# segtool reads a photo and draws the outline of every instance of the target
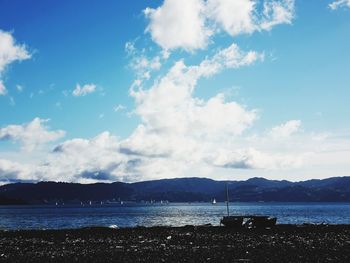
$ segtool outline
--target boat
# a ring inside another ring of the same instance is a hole
[[[227,216],[223,216],[223,217],[220,221],[220,225],[224,225],[226,227],[235,228],[242,227],[243,225],[243,217],[241,216],[230,216],[229,207],[229,200],[228,189],[228,185],[226,182],[226,200]]]
[[[223,216],[223,217],[220,221],[220,225],[224,225],[225,227],[236,228],[242,227],[253,228],[270,228],[276,225],[277,219],[276,217],[267,216],[263,215],[237,215],[235,216],[231,215],[230,217],[229,208],[229,203],[228,186],[226,183],[226,200],[227,212],[227,216]]]
[[[215,198],[212,200],[212,204],[216,204],[216,200]]]

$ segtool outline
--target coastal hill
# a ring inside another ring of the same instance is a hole
[[[124,183],[120,182],[110,183],[83,184],[55,182],[21,183],[16,183],[0,186],[0,205],[23,204],[44,204],[63,203],[100,202],[137,201],[137,202],[155,200],[153,201],[167,200],[170,202],[209,202],[214,198],[218,201],[225,201],[226,189],[226,181],[219,181],[203,178],[178,178],[130,183]],[[350,177],[334,177],[329,179],[317,180],[312,180],[297,182],[270,180],[262,178],[252,178],[245,181],[228,181],[229,193],[231,201],[251,202],[350,202]]]

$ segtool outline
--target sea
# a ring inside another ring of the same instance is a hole
[[[222,216],[227,215],[226,203],[218,203],[214,204],[208,203],[155,203],[151,204],[141,203],[125,203],[123,204],[115,204],[51,205],[2,206],[0,206],[0,229],[5,230],[32,229],[60,229],[90,227],[102,226],[116,228],[143,226],[171,226],[200,225],[207,224],[218,225]],[[229,209],[230,215],[267,215],[277,217],[277,223],[282,224],[296,224],[311,223],[350,224],[350,203],[231,203]]]

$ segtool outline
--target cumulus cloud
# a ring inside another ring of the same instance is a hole
[[[226,103],[224,95],[220,94],[206,101],[201,100],[193,97],[193,92],[196,86],[198,79],[211,76],[226,68],[236,68],[248,65],[252,63],[258,59],[260,55],[254,52],[242,52],[234,43],[231,46],[220,51],[210,59],[203,60],[199,65],[193,66],[186,66],[182,60],[176,62],[166,75],[158,81],[148,90],[141,89],[137,90],[131,90],[131,95],[135,98],[137,105],[135,112],[142,118],[144,124],[152,130],[167,130],[171,132],[178,132],[185,133],[191,131],[191,133],[207,133],[214,132],[218,130],[231,133],[238,134],[251,124],[255,117],[255,111],[248,111],[243,107],[234,102],[230,102]]]
[[[234,1],[230,0],[208,0],[207,5],[207,10],[206,10],[208,17],[217,23],[221,28],[232,36],[244,33],[251,33],[257,29],[255,18],[254,15],[256,5],[255,1],[245,0],[238,0]]]
[[[82,86],[79,84],[77,84],[75,89],[73,90],[72,95],[77,97],[82,96],[84,96],[88,94],[92,93],[96,91],[96,85],[94,84],[86,84]]]
[[[220,50],[210,58],[205,59],[197,65],[187,66],[183,60],[177,61],[165,76],[156,81],[150,89],[146,90],[141,88],[137,90],[131,89],[131,95],[135,98],[136,104],[135,113],[141,118],[142,122],[130,137],[120,142],[120,149],[123,154],[140,158],[141,162],[137,163],[137,167],[147,179],[167,176],[182,176],[190,170],[202,169],[210,164],[205,160],[218,147],[223,147],[222,141],[227,142],[240,135],[252,125],[257,116],[257,110],[250,110],[234,101],[226,101],[224,94],[220,93],[207,100],[196,98],[193,94],[200,78],[212,76],[227,68],[237,68],[249,65],[262,58],[261,54],[252,51],[244,52],[237,45],[233,44],[227,48]],[[169,167],[179,167],[175,170],[169,171]]]
[[[329,4],[329,7],[333,10],[335,10],[341,7],[346,7],[350,8],[350,0],[339,0],[335,1]]]
[[[77,181],[82,180],[115,180],[122,180],[125,171],[123,169],[129,159],[124,157],[118,152],[119,143],[118,138],[112,135],[108,132],[104,132],[91,139],[81,139],[79,138],[66,141],[54,148],[53,152],[49,157],[48,164],[57,179],[63,176],[69,177],[69,180]]]
[[[54,180],[84,182],[107,181],[133,181],[158,178],[201,175],[209,174],[213,176],[211,172],[216,169],[234,170],[241,167],[246,170],[257,169],[272,169],[294,165],[299,162],[291,156],[280,155],[265,151],[264,145],[259,145],[253,141],[249,142],[245,134],[258,118],[257,110],[248,108],[234,101],[228,101],[224,94],[220,93],[206,100],[193,96],[201,78],[207,78],[229,68],[238,68],[250,65],[255,62],[263,59],[263,55],[253,51],[243,51],[235,44],[218,51],[212,57],[208,57],[198,64],[189,66],[182,60],[177,61],[163,77],[155,80],[153,85],[148,89],[134,87],[130,92],[136,103],[135,113],[142,121],[127,139],[120,140],[106,131],[92,139],[85,139],[77,138],[66,141],[56,146],[52,152],[48,154],[43,162],[35,165],[28,166],[11,163],[6,163],[7,171],[3,167],[2,173],[9,177],[10,171],[13,179],[24,180],[35,178],[42,180]],[[29,149],[33,145],[53,140],[61,136],[61,132],[55,131],[48,131],[47,127],[42,127],[43,120],[35,119],[32,125],[9,126],[1,129],[1,138],[21,141]],[[239,143],[243,141],[247,141],[243,146]],[[27,126],[38,127],[29,129]],[[34,137],[33,134],[42,134]]]
[[[202,0],[165,0],[162,6],[155,9],[150,8],[146,8],[144,12],[146,16],[150,21],[146,31],[150,33],[153,40],[163,48],[166,49],[182,48],[188,51],[204,48],[207,44],[209,36],[212,34],[211,30],[206,27],[205,22],[206,24],[204,13],[205,5]]]
[[[227,68],[236,68],[249,65],[260,58],[260,54],[250,51],[244,52],[234,44],[229,47],[219,51],[213,56],[204,60],[198,65],[188,66],[181,60],[175,63],[166,75],[156,81],[152,87],[147,90],[141,89],[131,90],[131,95],[135,98],[136,104],[135,113],[141,118],[142,122],[134,132],[127,138],[121,141],[107,132],[103,133],[92,139],[74,139],[66,141],[54,148],[53,152],[47,155],[47,160],[43,163],[31,168],[31,175],[37,178],[48,178],[56,180],[88,182],[102,180],[124,180],[131,181],[135,180],[184,175],[192,167],[204,163],[203,159],[212,148],[202,142],[206,139],[211,142],[220,138],[225,139],[239,135],[251,126],[256,117],[256,111],[248,109],[244,106],[232,101],[226,101],[225,96],[220,93],[206,101],[192,96],[200,78],[211,76]],[[8,126],[2,129],[1,134],[2,139],[10,139],[20,141],[29,149],[38,144],[53,140],[61,136],[61,132],[49,131],[42,124],[44,120],[36,119],[29,124]],[[27,170],[22,167],[17,170],[24,174],[21,169]]]
[[[236,69],[264,60],[264,54],[254,51],[244,51],[235,44],[219,50],[211,56],[206,56],[199,64],[191,65],[184,59],[179,59],[163,74],[154,79],[150,79],[151,72],[158,71],[173,49],[181,48],[188,51],[205,48],[211,42],[211,37],[219,31],[223,31],[232,36],[243,34],[250,34],[256,31],[269,30],[278,24],[291,24],[294,14],[294,0],[266,0],[261,2],[249,0],[166,0],[156,9],[148,8],[143,12],[150,21],[146,31],[150,33],[153,40],[164,49],[152,57],[137,49],[134,43],[128,42],[125,47],[130,63],[130,68],[136,72],[137,78],[130,89],[130,94],[135,101],[136,106],[133,112],[141,121],[134,131],[126,139],[120,139],[106,131],[92,138],[72,138],[57,145],[50,151],[39,146],[56,140],[64,136],[64,131],[52,131],[45,125],[48,121],[37,118],[29,123],[20,125],[10,125],[0,129],[0,140],[13,140],[21,143],[23,149],[30,151],[37,150],[43,157],[34,162],[17,162],[10,158],[3,158],[4,154],[0,152],[0,182],[43,180],[68,181],[86,183],[100,181],[129,181],[190,176],[209,176],[215,179],[230,178],[258,169],[261,176],[263,171],[297,169],[306,161],[314,166],[326,163],[331,164],[337,159],[342,165],[348,161],[338,159],[350,150],[350,140],[335,138],[329,135],[300,133],[296,136],[292,136],[300,131],[301,120],[292,120],[278,125],[263,133],[254,133],[251,128],[259,117],[258,110],[228,99],[222,92],[205,99],[197,97],[196,92],[201,79],[211,77],[227,69]],[[83,96],[96,90],[94,83],[82,86],[78,84],[73,92],[73,96]],[[117,105],[115,111],[123,110],[125,106]],[[148,79],[151,85],[144,85]]]
[[[7,160],[3,159],[0,159],[0,184],[4,184],[9,183],[21,181],[31,181],[31,179],[35,179],[33,181],[39,180],[41,179],[37,177],[34,172],[35,168],[34,166],[26,165],[20,163]]]
[[[270,132],[270,135],[276,138],[283,138],[288,137],[295,133],[299,131],[302,123],[300,120],[291,120],[278,126],[272,128]]]
[[[153,41],[166,50],[181,48],[187,51],[192,51],[198,49],[204,49],[210,42],[210,38],[218,32],[222,30],[232,36],[243,34],[250,34],[255,31],[270,30],[275,26],[279,24],[290,24],[294,16],[294,0],[268,0],[262,1],[263,5],[262,11],[258,4],[260,1],[250,0],[165,0],[163,4],[156,9],[146,8],[144,12],[150,23],[145,31],[150,33]]]
[[[7,67],[12,63],[16,61],[22,61],[31,58],[31,55],[27,49],[28,48],[24,45],[17,44],[15,40],[10,32],[6,32],[0,29],[0,96],[2,95],[6,95],[7,91],[2,79],[1,79]]]
[[[112,181],[123,180],[124,171],[128,171],[128,163],[129,159],[125,158],[118,153],[118,139],[107,132],[104,132],[91,139],[83,139],[79,138],[68,140],[54,147],[53,151],[44,153],[45,157],[40,161],[36,163],[28,164],[24,162],[21,163],[0,158],[0,183],[7,183],[17,181],[37,181],[42,180],[65,181],[86,183],[100,181]]]
[[[34,118],[31,122],[20,125],[11,125],[4,127],[0,129],[0,140],[8,140],[13,141],[20,142],[23,150],[28,151],[32,151],[39,146],[49,142],[55,141],[64,136],[65,132],[61,130],[54,131],[50,131],[48,127],[44,124],[48,122],[48,120],[38,118]]]

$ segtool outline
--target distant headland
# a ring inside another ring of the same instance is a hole
[[[112,183],[104,183],[86,184],[55,182],[21,183],[16,183],[0,186],[0,205],[30,204],[80,203],[97,202],[118,202],[122,201],[137,202],[209,202],[214,198],[219,202],[225,201],[225,186],[227,182],[230,192],[230,200],[234,202],[350,202],[350,177],[336,177],[320,180],[316,179],[298,182],[270,180],[262,178],[252,178],[245,181],[217,181],[205,178],[194,178],[183,178],[167,179],[129,183],[118,182]]]

